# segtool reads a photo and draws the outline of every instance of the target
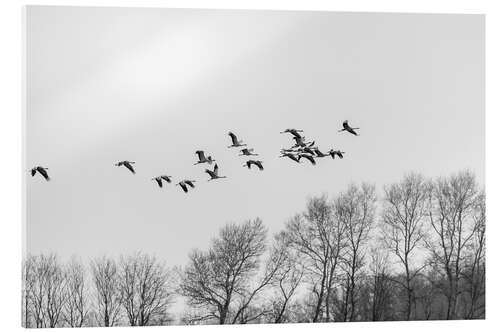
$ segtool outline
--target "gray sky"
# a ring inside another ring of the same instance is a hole
[[[415,171],[434,177],[468,168],[475,172],[480,183],[484,183],[485,146],[484,87],[484,16],[474,15],[382,14],[337,13],[56,7],[28,7],[28,31],[27,150],[27,168],[36,165],[48,166],[52,181],[47,183],[41,177],[27,178],[27,250],[33,253],[54,251],[64,257],[75,254],[85,257],[103,254],[115,255],[136,250],[156,254],[171,265],[185,264],[189,250],[195,247],[205,248],[221,225],[261,216],[271,233],[280,230],[288,218],[304,209],[307,196],[344,190],[350,182],[370,181],[379,186],[399,180],[406,172]],[[321,149],[339,148],[347,152],[343,161],[325,159],[312,166],[278,158],[280,148],[292,145],[290,136],[278,133],[288,127],[303,128],[308,139],[314,139]],[[227,149],[231,129],[260,154],[265,166],[264,173],[242,167],[245,160],[236,149]],[[204,165],[193,166],[198,148],[206,151],[217,159],[221,173],[229,178],[208,183]],[[177,179],[196,178],[198,187],[187,195],[171,184],[160,190],[149,178],[166,173]],[[345,118],[361,128],[359,137],[337,132]],[[113,163],[123,159],[136,161],[136,176]]]

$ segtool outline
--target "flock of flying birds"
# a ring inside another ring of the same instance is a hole
[[[306,138],[302,134],[303,130],[289,128],[280,133],[290,133],[295,143],[289,148],[282,148],[280,157],[286,157],[300,164],[302,159],[307,159],[311,164],[316,165],[316,159],[330,156],[333,160],[336,157],[343,158],[345,151],[331,149],[324,154],[315,144],[315,141],[310,142],[306,142]],[[239,156],[244,156],[249,157],[254,156],[258,156],[252,148],[247,148],[247,144],[237,138],[233,131],[228,133],[231,140],[231,145],[227,148],[241,148]],[[210,156],[206,156],[204,150],[199,150],[194,153],[197,155],[198,161],[193,165],[202,164],[206,164],[210,165],[217,161]],[[209,181],[225,178],[228,177],[219,175],[219,168],[216,162],[212,170],[210,167],[204,170],[210,177]],[[184,192],[188,194],[189,188],[194,189],[196,180],[185,179],[175,184],[181,187]],[[31,169],[31,175],[34,176],[38,173],[46,180],[50,180],[46,167],[37,166]],[[261,171],[264,171],[263,162],[259,160],[248,159],[243,166],[249,169],[254,165]],[[136,162],[125,160],[116,163],[115,166],[127,168],[133,175],[136,172],[133,166]],[[162,175],[152,178],[162,189],[164,182],[172,183],[172,176],[165,175]],[[346,119],[343,123],[343,128],[338,131],[340,132],[346,131],[356,136],[360,135],[355,131],[359,129],[351,127]]]

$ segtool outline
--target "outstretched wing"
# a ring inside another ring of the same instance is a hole
[[[171,183],[171,178],[167,176],[161,176],[161,178],[169,183]]]
[[[45,169],[41,167],[37,167],[37,171],[48,181],[50,181],[50,178],[46,170],[47,169]]]
[[[299,156],[299,160],[300,158],[304,158],[308,159],[314,166],[316,163],[316,162],[312,156],[304,154],[303,154]]]
[[[349,128],[348,122],[346,119],[343,123],[343,128],[345,129]]]
[[[353,129],[349,127],[349,128],[346,130],[352,134],[357,136],[358,135],[356,131]]]
[[[211,178],[217,178],[217,176],[212,170],[206,169],[205,168],[205,172],[210,175]]]
[[[198,154],[198,158],[201,162],[202,161],[206,160],[204,153],[205,152],[201,150],[197,150],[199,151],[196,151],[197,156]]]
[[[294,155],[290,153],[285,154],[283,155],[298,163],[301,161]]]
[[[213,171],[216,176],[218,176],[218,169],[219,169],[217,164],[215,164],[214,169],[214,171]]]
[[[233,145],[236,145],[238,142],[237,138],[235,134],[231,132],[228,133],[228,134],[231,138]]]
[[[307,147],[303,149],[303,151],[308,153],[312,155],[314,155],[314,152],[311,148]]]
[[[155,180],[158,184],[160,188],[163,186],[162,181],[160,177],[153,178],[155,179]]]
[[[135,171],[131,164],[128,162],[124,162],[123,165],[128,169],[134,174],[135,174]]]
[[[250,150],[247,148],[245,148],[240,151],[245,155],[246,155],[250,154]]]
[[[188,191],[188,189],[185,183],[180,183],[179,185],[180,185],[182,189],[186,194]]]
[[[194,181],[189,180],[185,180],[184,183],[188,185],[192,188],[196,187],[195,186],[193,182]]]
[[[32,169],[31,170],[31,174],[33,177],[36,173],[36,169],[34,168]]]
[[[264,170],[262,163],[262,161],[253,161],[254,163],[261,171]]]
[[[296,138],[301,138],[301,136],[296,129],[290,129],[289,132],[290,133]]]

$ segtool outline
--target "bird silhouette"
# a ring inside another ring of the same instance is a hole
[[[300,151],[304,153],[307,153],[314,156],[315,154],[315,152],[313,148],[309,147],[302,147]]]
[[[164,175],[160,176],[163,180],[167,181],[167,183],[171,183],[172,180],[170,179],[173,177],[169,176]]]
[[[279,133],[289,133],[293,135],[293,136],[298,138],[302,137],[300,133],[304,131],[302,130],[300,130],[292,128],[289,128]]]
[[[316,156],[317,157],[321,158],[324,157],[330,156],[330,154],[328,153],[326,154],[320,151],[319,148],[315,148],[313,149]]]
[[[188,185],[192,188],[196,188],[195,187],[194,183],[197,181],[194,180],[184,180],[184,183]]]
[[[315,162],[314,157],[308,154],[300,154],[299,153],[298,158],[300,162],[300,159],[305,158],[310,161],[312,165],[316,165],[316,160]]]
[[[155,180],[160,188],[164,187],[163,186],[163,181],[166,181],[167,183],[171,183],[171,176],[162,175],[157,177],[152,178],[152,180]]]
[[[264,168],[262,164],[262,161],[253,160],[249,160],[242,166],[246,167],[245,166],[249,169],[251,169],[251,166],[252,164],[257,166],[261,171],[265,169]]]
[[[305,139],[307,138],[300,136],[302,137],[293,137],[296,143],[292,148],[298,147],[302,147],[313,146],[315,142],[314,141],[310,142],[305,142]]]
[[[32,177],[38,172],[39,174],[43,176],[43,177],[46,181],[50,181],[51,178],[49,176],[47,172],[48,168],[46,168],[41,166],[37,166],[31,169],[31,173]]]
[[[210,175],[211,179],[210,177],[209,181],[212,180],[223,178],[228,178],[225,176],[219,176],[218,171],[219,169],[217,164],[216,163],[213,170],[207,169],[206,168],[205,172]]]
[[[188,193],[188,188],[185,182],[183,181],[180,182],[176,184],[176,185],[180,186],[185,193]]]
[[[155,177],[151,179],[154,180],[155,180],[160,188],[164,187],[163,186],[162,179],[161,177]]]
[[[339,150],[333,150],[333,149],[329,151],[329,155],[333,158],[331,159],[335,159],[335,156],[337,156],[341,159],[343,158],[343,154],[344,154],[346,153]]]
[[[242,141],[237,139],[237,137],[234,133],[230,132],[227,134],[231,137],[232,143],[232,145],[228,146],[228,148],[237,147],[248,146],[242,142],[244,141]]]
[[[132,165],[133,164],[135,164],[135,162],[127,161],[121,161],[115,164],[115,166],[121,167],[119,166],[124,166],[134,174],[135,174],[135,171]]]
[[[195,165],[198,164],[206,163],[210,164],[215,161],[211,156],[206,157],[204,151],[200,150],[199,150],[195,152],[198,156],[198,160],[195,164]]]
[[[238,155],[241,156],[258,156],[258,154],[255,154],[253,153],[254,149],[252,148],[243,148],[245,149],[241,149],[241,154]]]
[[[188,186],[192,188],[196,188],[195,187],[194,183],[197,182],[194,180],[184,180],[180,182],[176,184],[174,184],[180,186],[185,193],[188,193]]]
[[[292,153],[286,152],[288,153],[282,153],[282,155],[278,157],[287,157],[292,160],[298,163],[300,163],[299,157],[298,159],[297,156]]]
[[[346,131],[356,136],[360,135],[354,130],[360,129],[358,128],[354,128],[349,125],[347,120],[346,119],[343,123],[343,129],[339,130],[339,132]]]

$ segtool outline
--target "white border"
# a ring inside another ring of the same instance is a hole
[[[500,235],[499,192],[499,158],[500,152],[494,142],[500,142],[497,126],[499,118],[498,92],[500,88],[498,63],[500,59],[499,44],[500,18],[499,1],[463,0],[353,0],[344,1],[322,0],[190,0],[164,1],[134,0],[42,1],[2,0],[0,4],[0,156],[0,215],[0,327],[4,332],[20,331],[20,267],[22,247],[21,237],[21,219],[24,215],[21,210],[24,163],[24,158],[21,154],[23,123],[22,110],[25,106],[22,97],[26,91],[21,79],[24,75],[22,6],[26,4],[53,5],[141,7],[259,9],[355,11],[372,12],[457,13],[486,14],[486,142],[487,168],[486,172],[487,210],[487,321],[425,322],[393,322],[377,323],[319,324],[312,326],[306,324],[243,326],[168,327],[149,328],[149,331],[162,331],[166,329],[176,332],[225,332],[234,331],[249,332],[256,329],[265,331],[298,332],[306,329],[324,332],[335,330],[354,332],[423,332],[445,331],[468,332],[472,330],[497,331],[500,326],[500,292],[496,279],[499,275],[499,243],[496,238]],[[112,331],[125,331],[131,328],[119,328]],[[66,332],[68,329],[58,329],[57,332]]]

